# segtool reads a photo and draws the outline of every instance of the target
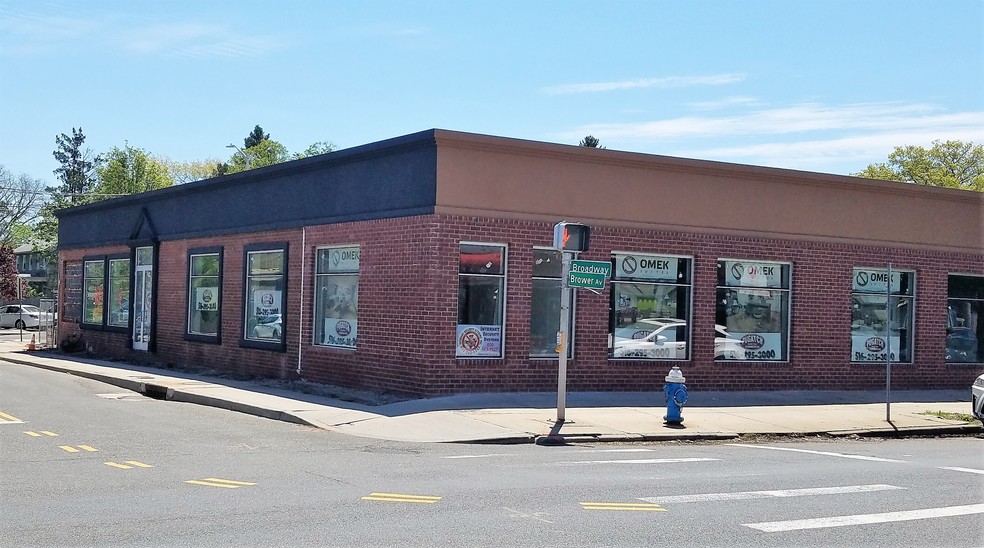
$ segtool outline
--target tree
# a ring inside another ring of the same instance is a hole
[[[27,288],[22,279],[18,277],[18,271],[16,265],[16,259],[11,247],[5,245],[0,247],[0,299],[8,302],[17,299],[18,295],[23,295],[27,294]],[[18,283],[22,284],[20,293],[18,293]]]
[[[299,159],[333,152],[339,148],[335,144],[328,141],[319,141],[310,145],[305,151],[295,154],[293,158]]]
[[[259,145],[262,141],[270,139],[270,133],[264,133],[260,125],[256,125],[253,130],[244,140],[244,149],[249,149]]]
[[[984,192],[984,145],[975,145],[971,142],[951,141],[942,142],[937,139],[929,150],[918,146],[897,147],[888,157],[888,162],[871,164],[862,171],[853,175],[861,177],[911,183],[922,185],[961,189]]]
[[[227,168],[224,174],[230,174],[252,169],[285,162],[291,159],[286,147],[277,141],[263,140],[254,146],[243,150],[243,155],[238,151],[233,155],[227,163]],[[247,157],[248,155],[248,168],[247,165]]]
[[[100,180],[96,190],[97,198],[102,199],[107,199],[117,195],[126,195],[135,194],[172,186],[173,180],[165,164],[150,156],[143,150],[126,144],[123,149],[114,146],[106,155],[104,165],[97,170]]]
[[[16,242],[15,232],[21,227],[33,222],[37,219],[38,213],[46,198],[46,189],[44,181],[32,178],[25,174],[15,175],[7,170],[4,166],[0,165],[0,244],[7,245],[27,242]],[[23,237],[22,230],[19,238]]]
[[[165,165],[174,184],[181,184],[211,178],[220,175],[220,166],[225,165],[217,159],[195,160],[196,161],[181,162],[164,158],[159,160]]]
[[[98,155],[93,155],[89,149],[82,150],[85,138],[81,127],[76,130],[73,126],[71,136],[64,133],[56,137],[56,150],[52,152],[54,157],[62,165],[53,172],[61,182],[61,187],[57,189],[49,189],[50,192],[55,190],[65,198],[73,205],[89,201],[88,195],[96,185],[98,180],[96,171],[102,162],[102,157]]]
[[[588,135],[579,142],[579,146],[591,148],[599,148],[603,149],[606,147],[600,145],[600,140],[592,135]]]

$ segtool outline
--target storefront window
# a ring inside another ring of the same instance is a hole
[[[130,259],[114,259],[109,261],[109,276],[108,325],[118,327],[128,327],[129,314],[130,278]]]
[[[948,363],[984,363],[984,276],[950,275],[948,279],[948,297],[945,358]]]
[[[559,354],[557,343],[557,334],[560,328],[560,321],[562,269],[562,255],[560,251],[544,248],[533,248],[534,262],[532,276],[531,319],[531,357],[540,358],[557,358]],[[569,320],[570,332],[573,333],[574,319],[574,309],[573,300],[577,293],[572,291],[572,303],[569,311]],[[568,358],[572,357],[572,345],[568,345]],[[569,336],[569,340],[574,340],[573,336]]]
[[[482,244],[460,243],[459,250],[458,322],[456,333],[456,357],[503,357],[503,321],[505,278],[505,246],[492,244]]]
[[[718,285],[717,289],[715,359],[725,361],[788,361],[788,347],[790,320],[791,265],[787,263],[762,262],[741,260],[719,260],[717,264]]]
[[[890,352],[892,362],[910,363],[912,359],[911,351],[913,338],[912,321],[914,286],[914,273],[910,271],[891,270],[891,297],[886,308],[886,299],[889,288],[888,269],[866,268],[854,268],[852,286],[851,361],[884,363],[886,347]],[[889,340],[887,345],[885,339],[887,331]]]
[[[284,298],[286,266],[286,252],[283,248],[278,250],[246,251],[246,292],[245,329],[244,337],[248,340],[269,343],[284,343]]]
[[[658,255],[613,253],[613,280],[611,286],[611,310],[608,354],[610,358],[635,359],[685,360],[690,358],[690,345],[691,273],[692,259]]]
[[[84,261],[84,292],[82,322],[86,324],[102,325],[104,314],[104,299],[105,265],[104,260],[95,260],[91,261]]]
[[[204,252],[200,253],[192,252],[189,256],[189,269],[188,334],[215,337],[219,336],[221,301],[221,252]]]
[[[360,259],[360,246],[348,246],[322,249],[317,250],[314,340],[315,345],[324,345],[355,349],[357,342],[358,320],[358,294]]]

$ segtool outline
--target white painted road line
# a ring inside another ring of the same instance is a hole
[[[957,467],[940,467],[940,469],[955,471],[962,472],[974,473],[979,474],[984,474],[984,470],[978,469],[967,468]]]
[[[713,458],[668,458],[666,459],[635,459],[613,460],[581,461],[573,461],[559,462],[556,464],[656,464],[677,463],[698,462],[717,461],[721,459]]]
[[[837,516],[826,518],[819,518],[785,521],[743,524],[743,526],[767,532],[781,532],[808,529],[826,528],[916,520],[984,513],[984,504],[967,505],[873,514]]]
[[[816,451],[790,448],[742,444],[725,444],[730,446],[761,449],[765,449],[781,451],[795,452],[852,459],[879,462],[904,463],[908,461],[858,455],[845,454],[830,452]]]
[[[625,448],[623,449],[600,449],[584,450],[576,451],[576,453],[619,453],[642,452],[651,452],[655,451],[654,449],[642,448]]]
[[[752,499],[793,497],[861,493],[880,491],[906,489],[901,487],[879,484],[865,485],[777,490],[724,493],[715,493],[641,498],[640,500],[661,504],[675,503],[747,500]]]

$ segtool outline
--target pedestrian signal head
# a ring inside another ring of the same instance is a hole
[[[553,245],[555,249],[562,251],[582,252],[588,250],[590,235],[590,226],[578,223],[564,222],[555,224]]]

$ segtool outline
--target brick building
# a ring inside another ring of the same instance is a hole
[[[894,388],[966,387],[984,368],[984,194],[822,174],[541,143],[439,130],[431,130],[350,149],[147,193],[82,206],[59,212],[60,334],[81,333],[94,353],[131,360],[209,366],[237,374],[311,381],[421,396],[484,391],[548,391],[556,389],[561,285],[560,253],[551,248],[553,226],[562,219],[592,226],[590,249],[578,258],[611,263],[612,277],[601,292],[575,290],[567,376],[570,391],[630,391],[659,389],[669,368],[678,364],[695,390],[864,389],[884,386],[886,350],[892,354]]]

